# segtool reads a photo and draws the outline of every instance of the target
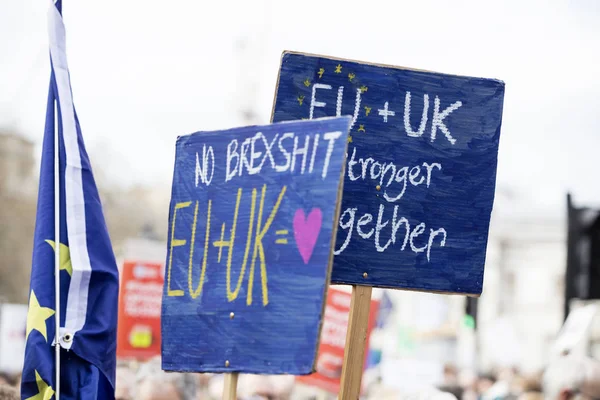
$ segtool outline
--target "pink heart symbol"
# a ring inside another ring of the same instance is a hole
[[[313,208],[306,219],[304,209],[298,209],[295,214],[293,222],[294,236],[300,254],[305,264],[308,264],[313,252],[322,224],[322,211],[318,208]]]

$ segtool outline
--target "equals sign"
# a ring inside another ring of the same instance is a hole
[[[277,244],[288,244],[288,242],[287,238],[279,238],[274,242]],[[286,235],[288,234],[288,230],[277,230],[276,233],[276,235]]]

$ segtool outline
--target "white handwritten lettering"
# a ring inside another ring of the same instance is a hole
[[[342,131],[298,135],[292,132],[278,133],[268,139],[262,132],[257,132],[240,143],[238,139],[233,139],[228,143],[225,170],[225,182],[244,175],[253,175],[258,174],[266,168],[270,168],[279,173],[287,171],[300,174],[306,174],[319,173],[324,180],[327,176],[336,145],[344,145],[339,140],[342,136]],[[196,186],[201,182],[210,184],[214,174],[214,152],[211,147],[204,150],[204,166],[198,153],[196,159]],[[326,145],[320,145],[325,140]]]
[[[286,159],[286,163],[283,165],[276,165],[274,169],[278,172],[283,172],[287,171],[290,165],[291,161],[290,153],[283,147],[282,142],[286,139],[293,139],[294,135],[293,133],[284,133],[280,138],[278,142],[278,146],[280,151]]]
[[[341,136],[342,132],[337,131],[335,132],[328,132],[324,134],[324,140],[328,140],[328,144],[322,174],[322,178],[325,179],[327,174],[328,169],[331,156],[333,152],[334,146],[335,141]]]
[[[364,239],[366,239],[370,238],[374,231],[374,227],[368,232],[366,233],[362,231],[361,226],[367,225],[367,224],[371,222],[373,218],[371,214],[366,213],[358,220],[357,227],[357,231],[360,236]]]
[[[291,171],[293,172],[295,169],[296,160],[296,156],[300,155],[302,156],[301,167],[301,174],[303,174],[305,169],[306,159],[307,154],[309,145],[310,137],[307,135],[305,139],[304,147],[298,149],[298,136],[294,136],[294,144],[293,151],[291,157]]]
[[[407,166],[399,167],[392,163],[381,163],[370,157],[365,159],[361,158],[357,160],[356,151],[356,147],[354,147],[350,157],[347,161],[347,173],[348,177],[351,181],[364,180],[368,178],[377,181],[383,190],[383,198],[389,202],[397,202],[403,197],[407,189],[408,182],[413,186],[418,186],[426,182],[428,189],[431,182],[433,169],[442,170],[441,164],[436,162],[432,163],[425,162],[420,165],[409,167]],[[394,183],[399,184],[400,188],[398,194],[394,196],[390,193],[393,188],[389,187]],[[421,167],[425,168],[427,172],[426,177],[421,174]],[[358,175],[355,166],[360,163],[360,175]]]
[[[250,138],[246,138],[242,143],[240,147],[240,156],[239,171],[239,175],[241,175],[244,167],[245,166],[247,171],[249,168],[249,162],[247,158],[247,154],[248,148],[250,145],[252,139]]]
[[[418,130],[416,132],[412,130],[410,119],[411,101],[411,93],[407,91],[405,99],[404,118],[404,124],[405,130],[408,136],[414,137],[418,137],[422,136],[425,130],[428,118],[429,98],[428,94],[424,94],[424,105],[421,119]]]
[[[319,89],[324,89],[331,90],[332,86],[330,85],[317,83],[313,85],[312,90],[311,102],[310,106],[309,115],[309,119],[313,119],[314,108],[317,107],[325,107],[326,103],[324,102],[316,101],[316,90]]]
[[[259,133],[265,147],[265,155],[262,160],[260,166],[261,169],[268,157],[269,160],[272,168],[276,168],[275,163],[272,152],[272,149],[274,145],[277,140],[279,134],[275,134],[275,135],[270,143],[268,141],[265,136],[261,133]]]
[[[434,111],[432,120],[431,137],[431,143],[435,140],[436,136],[436,132],[438,128],[442,131],[450,143],[453,145],[456,143],[456,139],[452,137],[450,132],[442,120],[454,111],[461,107],[463,102],[457,101],[440,113],[439,111],[440,105],[440,100],[438,96],[436,96],[434,102]]]
[[[239,159],[239,155],[237,152],[238,143],[236,139],[234,139],[227,145],[227,152],[226,175],[226,182],[232,179],[236,175],[238,168]],[[231,162],[235,157],[235,167],[231,168]]]
[[[312,173],[314,166],[315,159],[316,153],[318,146],[320,134],[316,134],[314,139],[313,142],[313,149],[311,158],[309,166],[309,173]]]
[[[399,250],[404,251],[408,244],[411,251],[418,254],[426,251],[426,256],[429,263],[431,256],[431,250],[434,245],[434,239],[439,235],[444,235],[439,243],[439,247],[444,247],[446,242],[447,232],[443,227],[436,230],[430,229],[429,237],[423,246],[418,247],[416,243],[418,237],[424,233],[427,225],[423,222],[419,223],[412,229],[409,220],[405,217],[398,217],[399,205],[394,205],[391,226],[387,229],[383,229],[390,225],[390,221],[385,218],[385,204],[380,204],[375,227],[366,232],[363,228],[373,220],[373,216],[369,213],[365,213],[359,218],[355,226],[356,215],[359,210],[355,207],[346,209],[342,214],[339,220],[339,226],[346,234],[344,241],[338,250],[334,252],[335,256],[340,254],[349,246],[355,228],[360,238],[364,240],[368,240],[372,238],[375,248],[379,252],[384,252],[391,246],[396,244],[399,238],[401,241],[397,244],[400,246]],[[385,243],[382,243],[382,237],[384,230],[388,231],[389,237]],[[403,224],[405,229],[399,232]]]
[[[262,152],[256,151],[255,142],[263,136],[261,132],[257,132],[251,140],[250,151],[250,158],[248,168],[248,173],[251,175],[256,174],[260,172],[262,166],[262,162],[254,167],[254,161],[261,157]]]
[[[214,153],[212,146],[209,146],[207,152],[206,145],[203,145],[202,166],[201,168],[198,151],[196,154],[195,181],[196,188],[200,182],[204,183],[207,186],[209,186],[211,182],[214,175],[214,166],[215,162]],[[208,177],[208,172],[209,162],[211,169],[210,177]]]
[[[334,251],[334,255],[338,255],[342,253],[346,248],[350,242],[354,225],[354,219],[357,208],[349,208],[344,211],[340,217],[339,224],[342,229],[347,230],[347,235],[342,245],[339,250]],[[347,222],[344,222],[345,215],[349,215]]]

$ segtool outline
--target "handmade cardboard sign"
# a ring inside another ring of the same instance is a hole
[[[325,310],[317,363],[315,373],[299,377],[295,380],[304,384],[315,386],[332,393],[339,393],[345,344],[351,300],[351,293],[330,287],[328,292]],[[379,304],[379,300],[371,299],[368,328],[367,326],[365,344],[368,348],[370,335],[375,325]]]
[[[481,294],[489,224],[493,201],[504,91],[504,83],[496,80],[447,75],[296,53],[284,52],[282,59],[272,117],[274,122],[339,115],[352,115],[344,189],[331,283],[351,284],[477,295]]]
[[[235,372],[270,374],[307,374],[314,371],[321,323],[333,254],[340,199],[350,117],[343,117],[239,128],[214,132],[200,132],[178,138],[169,219],[169,235],[162,308],[162,368],[170,371]]]

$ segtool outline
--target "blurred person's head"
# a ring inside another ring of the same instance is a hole
[[[463,369],[465,370],[460,370],[458,376],[458,385],[464,388],[476,389],[477,379],[478,378],[476,373],[472,370],[468,369]]]
[[[0,373],[0,384],[4,384],[15,387],[20,387],[21,375],[20,373],[16,374]]]
[[[450,364],[445,364],[447,365],[444,365],[443,373],[444,377],[444,384],[447,385],[456,385],[458,382],[458,371],[456,367],[455,366]]]
[[[438,387],[438,390],[445,393],[449,393],[453,395],[458,399],[461,399],[463,396],[464,389],[457,385],[443,385]]]
[[[526,378],[522,376],[518,375],[514,377],[510,383],[510,391],[512,394],[519,395],[525,392],[526,382]]]
[[[518,377],[518,372],[516,368],[512,367],[503,367],[505,368],[501,368],[497,371],[496,378],[497,381],[511,382],[517,375]]]
[[[290,375],[259,375],[245,374],[240,377],[238,388],[238,392],[246,396],[261,396],[266,399],[280,400],[289,398],[294,386],[295,378]]]
[[[202,388],[207,388],[209,385],[213,377],[213,374],[207,373],[200,373],[197,378],[199,383],[199,386]]]
[[[367,400],[395,400],[402,399],[425,400],[457,400],[457,397],[452,393],[440,390],[436,388],[427,386],[428,387],[413,388],[404,390],[387,388],[382,387],[372,393],[368,394]]]
[[[140,365],[136,375],[136,383],[133,397],[137,400],[196,400],[198,382],[196,376],[185,373],[168,373],[162,370],[161,365],[160,357],[149,360],[145,363]]]
[[[155,381],[147,379],[140,383],[140,384],[136,389],[136,400],[184,400],[178,388],[171,382]]]
[[[121,365],[117,367],[116,372],[115,395],[115,400],[133,400],[133,393],[135,389],[136,379],[135,373],[127,365]]]
[[[544,400],[544,396],[541,392],[529,391],[530,392],[525,392],[518,396],[518,400]]]
[[[496,381],[494,377],[492,375],[486,374],[482,374],[484,375],[480,375],[478,379],[476,384],[477,388],[477,392],[480,394],[484,394],[486,392],[493,386]]]
[[[14,376],[14,385],[15,387],[20,388],[21,381],[22,375],[20,371],[19,373]]]
[[[0,384],[0,400],[20,400],[20,397],[18,391],[14,388],[10,386],[7,384]]]
[[[575,399],[588,400],[600,398],[600,365],[597,361],[587,357],[568,355],[555,360],[548,366],[543,376],[543,388],[545,400],[564,400]]]
[[[537,392],[541,393],[542,389],[541,376],[540,376],[534,375],[536,376],[528,376],[522,379],[522,389],[524,393],[531,392]]]

